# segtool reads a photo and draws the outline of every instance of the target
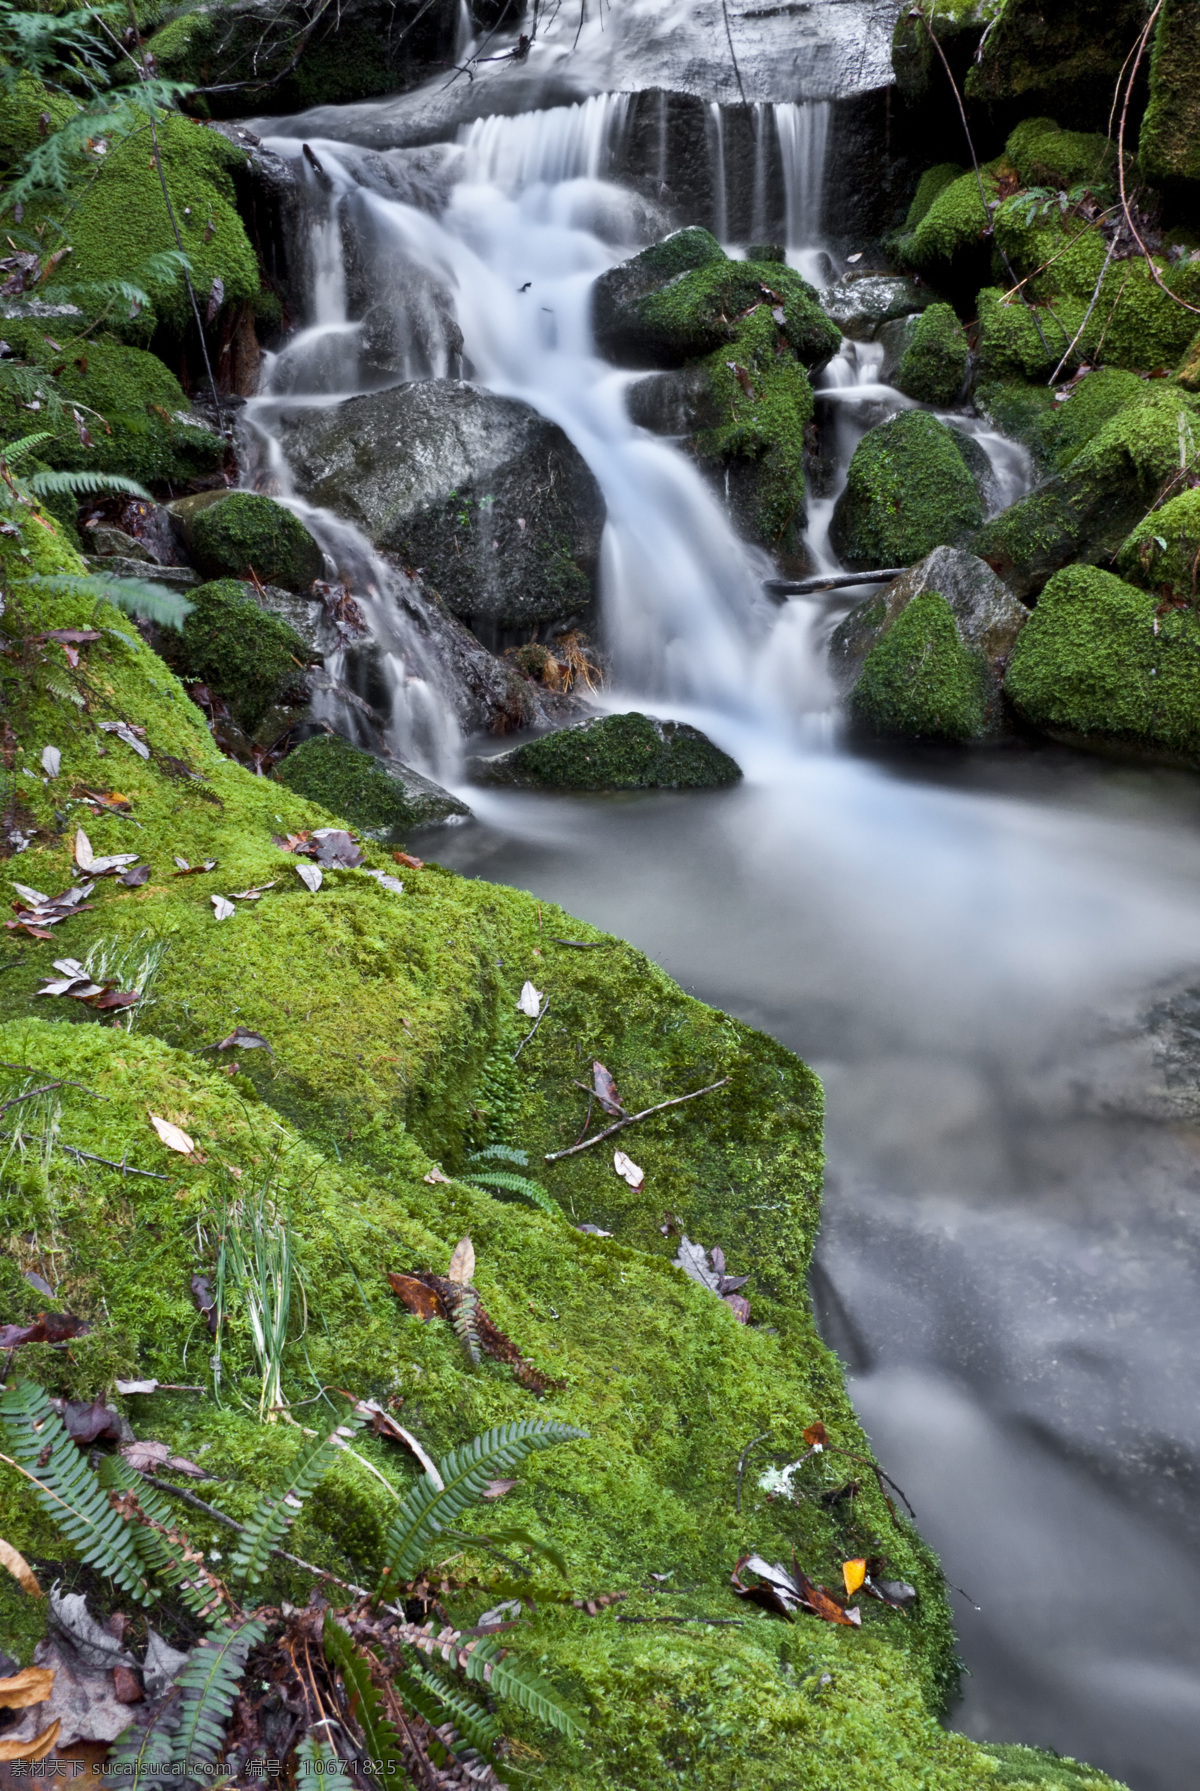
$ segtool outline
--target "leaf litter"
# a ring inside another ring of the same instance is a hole
[[[455,1247],[446,1277],[427,1270],[412,1274],[388,1271],[388,1283],[407,1310],[427,1322],[437,1319],[450,1323],[473,1366],[483,1353],[509,1366],[518,1384],[539,1395],[566,1387],[565,1381],[550,1379],[522,1354],[517,1345],[497,1326],[481,1304],[472,1280],[475,1270],[475,1253],[469,1236]]]
[[[708,1252],[701,1246],[692,1242],[685,1233],[681,1238],[674,1261],[689,1277],[718,1296],[728,1305],[741,1323],[749,1323],[751,1305],[739,1291],[748,1283],[749,1276],[731,1276],[726,1273],[724,1251],[718,1246]]]

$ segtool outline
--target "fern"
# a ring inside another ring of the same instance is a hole
[[[527,1419],[494,1428],[446,1456],[438,1465],[443,1485],[440,1489],[428,1474],[411,1489],[390,1527],[385,1542],[385,1561],[375,1595],[381,1598],[416,1574],[435,1538],[458,1521],[462,1514],[481,1499],[491,1479],[504,1474],[531,1453],[563,1442],[584,1438],[588,1433],[559,1422]]]
[[[4,444],[0,451],[10,470],[36,449],[55,438],[51,431],[40,431]],[[13,369],[14,373],[25,369]]]
[[[372,1681],[368,1664],[331,1612],[326,1613],[323,1629],[323,1640],[326,1659],[340,1671],[349,1696],[351,1714],[362,1730],[366,1754],[373,1762],[373,1771],[388,1777],[404,1772],[401,1744],[394,1728],[384,1713],[381,1696]]]
[[[320,1738],[310,1729],[297,1746],[296,1753],[298,1763],[297,1784],[306,1785],[319,1778],[320,1784],[329,1791],[350,1791],[352,1781],[341,1758],[327,1739]]]
[[[472,1170],[467,1178],[471,1184],[487,1189],[494,1188],[513,1193],[527,1200],[544,1212],[553,1216],[562,1217],[562,1209],[552,1196],[529,1178],[508,1171],[490,1170]]]
[[[221,1605],[223,1588],[203,1566],[202,1558],[190,1547],[187,1537],[178,1530],[174,1512],[162,1495],[119,1456],[108,1456],[101,1461],[97,1475],[101,1486],[137,1503],[131,1522],[131,1538],[142,1563],[156,1580],[172,1588],[192,1614],[205,1620]]]
[[[90,470],[46,470],[31,473],[25,478],[28,489],[38,498],[61,495],[87,496],[106,493],[121,493],[148,500],[150,495],[141,485],[126,476]]]
[[[152,1597],[128,1523],[115,1511],[41,1387],[27,1381],[7,1390],[0,1401],[0,1417],[15,1463],[37,1484],[38,1503],[74,1546],[82,1559],[143,1605]]]
[[[413,1660],[395,1672],[395,1682],[403,1692],[406,1700],[436,1731],[449,1719],[456,1732],[453,1749],[460,1756],[473,1752],[490,1759],[500,1731],[495,1717],[454,1683],[420,1662]]]
[[[135,1791],[140,1784],[169,1778],[175,1781],[211,1777],[215,1759],[223,1747],[226,1729],[250,1650],[265,1639],[267,1625],[255,1618],[240,1625],[214,1630],[193,1647],[174,1684],[180,1695],[149,1730],[127,1729],[118,1740],[107,1768],[110,1779]]]
[[[508,1162],[519,1167],[527,1167],[529,1163],[529,1155],[525,1150],[502,1144],[493,1144],[470,1154],[466,1160],[469,1166],[490,1161]]]
[[[251,1514],[233,1557],[230,1574],[235,1583],[253,1585],[261,1578],[273,1548],[277,1546],[307,1498],[365,1420],[356,1413],[351,1413],[324,1436],[318,1436],[301,1449],[291,1463],[284,1483],[278,1490],[263,1496]]]
[[[51,673],[44,678],[43,686],[45,693],[57,701],[70,703],[81,709],[85,707],[84,699],[81,693],[67,680],[55,673]]]
[[[57,594],[89,597],[96,601],[107,601],[123,611],[179,630],[194,606],[178,592],[168,587],[137,579],[118,579],[101,575],[36,575],[25,581],[31,586]]]
[[[561,1733],[571,1736],[581,1733],[583,1726],[579,1719],[555,1700],[547,1683],[539,1673],[514,1661],[511,1655],[505,1655],[500,1643],[492,1638],[485,1637],[474,1645],[466,1656],[464,1671],[468,1681],[486,1683],[495,1695],[509,1699],[519,1707]]]
[[[472,1366],[478,1366],[481,1360],[481,1347],[477,1329],[478,1293],[470,1284],[451,1285],[447,1298],[452,1326],[466,1355]]]

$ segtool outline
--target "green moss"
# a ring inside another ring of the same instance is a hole
[[[477,762],[480,773],[490,782],[582,790],[713,787],[734,782],[742,775],[736,763],[697,730],[685,723],[664,722],[636,713],[594,718],[515,748],[491,760]]]
[[[148,338],[160,324],[177,336],[193,324],[185,282],[180,272],[165,270],[152,277],[146,270],[148,257],[178,250],[154,163],[148,130],[138,128],[111,143],[105,156],[81,174],[71,195],[65,231],[72,248],[70,264],[72,282],[132,281],[146,289],[151,302],[132,318],[122,304],[113,308],[108,326],[121,336],[135,341]],[[254,303],[260,284],[257,261],[236,208],[232,171],[244,164],[245,155],[217,132],[177,114],[160,117],[157,128],[164,175],[202,309],[218,276],[223,283],[225,304]]]
[[[54,94],[30,74],[22,72],[5,92],[0,110],[0,167],[13,167],[42,140],[47,128],[42,122],[43,116],[48,115],[52,127],[57,128],[72,114],[74,107],[62,94]]]
[[[966,335],[951,305],[935,303],[924,310],[917,319],[908,345],[901,359],[895,380],[897,388],[918,402],[943,406],[952,404],[962,389],[966,376],[969,354]]]
[[[1070,1758],[1019,1745],[984,1744],[982,1752],[998,1764],[994,1784],[998,1787],[1037,1787],[1049,1791],[1101,1791],[1109,1781],[1094,1769]]]
[[[41,452],[48,465],[121,473],[149,485],[171,487],[221,466],[226,444],[197,418],[193,423],[180,383],[159,358],[146,351],[104,340],[74,337],[55,320],[49,325],[4,321],[5,338],[23,358],[54,373],[63,395],[78,405],[94,446],[87,448],[69,419]],[[27,432],[29,415],[11,400],[0,406],[0,429],[9,438]]]
[[[238,726],[251,732],[267,708],[296,683],[311,654],[300,637],[285,621],[259,607],[244,585],[231,579],[207,583],[188,595],[193,607],[184,624],[178,651],[181,671],[204,682],[227,702]]]
[[[1150,93],[1139,136],[1138,151],[1143,174],[1152,182],[1169,184],[1200,181],[1200,101],[1197,82],[1200,74],[1200,15],[1191,0],[1165,0],[1155,33],[1150,65]]]
[[[980,197],[980,182],[973,170],[942,186],[913,230],[904,239],[903,252],[906,263],[932,276],[945,275],[962,256],[980,249],[989,219]],[[981,173],[984,196],[988,200],[995,198],[999,186],[992,168],[984,168]]]
[[[1184,354],[1176,370],[1175,377],[1178,384],[1190,392],[1200,391],[1200,332],[1192,340]]]
[[[295,591],[305,590],[324,572],[323,554],[310,533],[291,511],[270,497],[250,492],[234,492],[196,512],[189,525],[189,542],[199,567],[211,578],[247,577],[252,571],[261,581]]]
[[[1130,581],[1158,593],[1169,591],[1195,604],[1200,566],[1200,488],[1182,491],[1145,517],[1126,539],[1117,557],[1118,570]]]
[[[835,353],[841,335],[821,311],[814,289],[793,270],[773,263],[731,262],[711,262],[685,273],[633,303],[629,327],[636,330],[646,351],[677,361],[704,355],[734,341],[742,315],[754,305],[780,311],[779,328],[781,337],[805,365],[819,365]]]
[[[850,712],[857,723],[877,735],[965,742],[982,736],[985,724],[984,664],[960,640],[951,610],[941,594],[923,591],[906,606],[893,624],[871,648],[850,699]]]
[[[277,773],[280,782],[299,795],[316,801],[375,838],[398,840],[413,827],[452,815],[469,813],[465,805],[407,768],[387,769],[375,757],[335,735],[320,735],[302,743],[284,759]]]
[[[635,273],[640,283],[650,289],[705,265],[727,262],[729,258],[714,235],[702,227],[690,226],[674,232],[670,236],[640,252],[628,265],[631,273]]]
[[[965,98],[1009,126],[1019,118],[1048,113],[1074,130],[1105,131],[1118,75],[1146,20],[1142,0],[1073,0],[1071,5],[1046,5],[1044,0],[1006,0],[965,82]]]
[[[1005,677],[1005,690],[1023,717],[1044,731],[1088,745],[1111,746],[1192,762],[1200,758],[1200,619],[1191,610],[1156,615],[1157,597],[1094,567],[1068,567],[1050,580],[1017,642]]]
[[[911,410],[867,432],[854,453],[848,471],[846,487],[834,511],[834,536],[840,553],[851,567],[909,566],[939,545],[956,544],[983,522],[979,493],[954,432],[925,411]]]
[[[1105,182],[1111,174],[1115,161],[1115,148],[1105,135],[1062,130],[1052,118],[1028,118],[1016,127],[1009,136],[1005,152],[1024,185],[1068,189],[1081,185],[1094,187]]]
[[[905,220],[904,233],[909,236],[924,219],[936,199],[964,173],[960,164],[947,162],[938,164],[925,170],[920,177]]]
[[[1066,401],[1054,407],[1057,426],[1056,455],[1060,466],[1068,466],[1108,422],[1127,406],[1140,405],[1149,393],[1146,384],[1130,371],[1102,368],[1093,371],[1073,385]]]
[[[812,388],[802,366],[780,342],[778,329],[767,307],[759,304],[740,325],[731,346],[714,352],[706,361],[707,410],[721,421],[697,432],[692,443],[700,458],[724,465],[737,461],[749,475],[749,492],[738,491],[742,524],[765,544],[794,546],[805,524],[804,433],[815,409]]]

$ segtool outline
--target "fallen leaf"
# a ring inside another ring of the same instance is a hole
[[[825,1588],[817,1586],[800,1571],[793,1576],[779,1564],[769,1564],[761,1557],[751,1554],[740,1558],[731,1576],[731,1584],[736,1594],[790,1620],[795,1609],[804,1610],[829,1622],[856,1627],[861,1626],[861,1613],[855,1608],[845,1608]],[[740,1576],[746,1568],[759,1575],[759,1584],[746,1586]]]
[[[430,1185],[449,1184],[451,1180],[436,1164],[423,1177],[424,1182]]]
[[[114,989],[108,989],[97,998],[90,1003],[96,1011],[108,1011],[128,1008],[138,1003],[140,997],[136,991],[121,992]]]
[[[19,897],[28,905],[32,907],[46,906],[52,901],[50,897],[30,887],[14,881],[12,887],[16,890]]]
[[[0,1678],[0,1706],[12,1709],[24,1708],[46,1701],[52,1689],[55,1675],[53,1669],[31,1666],[9,1678]]]
[[[37,1319],[25,1325],[11,1324],[0,1326],[0,1350],[12,1349],[26,1343],[62,1343],[92,1331],[92,1324],[70,1314],[42,1313]]]
[[[154,1128],[160,1139],[168,1148],[182,1155],[191,1156],[195,1151],[196,1147],[191,1137],[176,1125],[150,1112],[149,1117]]]
[[[189,1286],[194,1305],[204,1320],[210,1335],[216,1336],[218,1325],[218,1317],[216,1300],[208,1277],[193,1272],[190,1278]]]
[[[517,1005],[518,1011],[527,1017],[536,1019],[540,1012],[543,995],[530,980],[526,980],[523,985],[519,996]]]
[[[400,1424],[375,1400],[358,1401],[357,1409],[359,1413],[369,1417],[375,1433],[404,1446],[415,1456],[425,1472],[441,1491],[445,1486],[434,1461],[413,1434]]]
[[[219,862],[214,858],[193,866],[184,858],[178,855],[173,855],[177,869],[172,875],[178,877],[188,876],[198,874],[205,874],[217,868]]]
[[[918,1594],[915,1587],[905,1582],[877,1580],[868,1577],[864,1584],[864,1590],[881,1602],[895,1609],[906,1610],[916,1602]]]
[[[185,1458],[174,1455],[166,1443],[147,1440],[138,1440],[123,1447],[119,1452],[133,1469],[140,1474],[150,1474],[160,1467],[167,1467],[191,1478],[204,1480],[210,1477],[203,1468]]]
[[[473,1279],[476,1265],[475,1254],[471,1240],[469,1236],[463,1238],[455,1248],[452,1254],[448,1271],[448,1279],[453,1283],[459,1285],[469,1285]]]
[[[447,1318],[448,1314],[444,1303],[438,1293],[417,1278],[394,1272],[387,1272],[389,1284],[405,1306],[407,1310],[427,1322],[435,1318]]]
[[[802,1438],[807,1446],[817,1452],[822,1451],[828,1442],[827,1430],[822,1421],[816,1421],[802,1432]]]
[[[254,886],[240,892],[233,892],[233,899],[255,901],[259,900],[266,891],[275,886],[275,879],[262,886]]]
[[[214,893],[210,897],[214,912],[214,918],[219,922],[232,916],[236,912],[233,903],[222,895]]]
[[[31,1762],[41,1760],[50,1752],[57,1742],[61,1726],[60,1721],[56,1719],[39,1734],[27,1742],[0,1738],[0,1761],[20,1761]]]
[[[149,760],[151,751],[135,731],[133,726],[122,721],[98,723],[101,731],[114,734],[143,758]],[[144,734],[146,730],[142,727],[139,731]]]
[[[842,1562],[842,1576],[847,1596],[851,1596],[859,1590],[867,1576],[867,1567],[866,1560],[862,1558],[855,1558]]]
[[[151,874],[149,865],[140,865],[125,872],[119,880],[124,886],[131,888],[141,887],[147,883]]]
[[[43,770],[49,778],[54,779],[59,776],[61,768],[61,750],[54,746],[48,745],[42,749],[41,762]]]
[[[424,861],[403,851],[395,850],[392,855],[395,862],[414,870],[420,870],[424,868]]]
[[[126,853],[97,858],[94,853],[88,836],[82,828],[78,828],[74,848],[75,861],[81,871],[90,876],[102,876],[110,872],[136,863],[139,855],[135,853]]]
[[[590,1222],[586,1222],[575,1227],[580,1232],[601,1238],[610,1238],[613,1234],[609,1231],[605,1230]]]
[[[592,1064],[593,1080],[593,1092],[602,1109],[611,1116],[620,1117],[624,1110],[620,1100],[614,1078],[603,1063],[595,1059]]]
[[[262,1048],[272,1053],[272,1048],[263,1035],[239,1025],[225,1038],[216,1045],[216,1049],[223,1050],[235,1047],[246,1049],[255,1049]]]
[[[714,1293],[719,1293],[720,1275],[709,1265],[708,1254],[700,1245],[693,1243],[684,1233],[678,1246],[674,1262],[692,1279]]]
[[[504,1496],[518,1485],[518,1481],[514,1479],[494,1479],[489,1482],[481,1495],[484,1500],[495,1500]]]
[[[42,1595],[41,1588],[32,1570],[21,1554],[7,1541],[0,1539],[0,1563],[20,1584],[29,1595],[36,1598]]]
[[[322,871],[317,865],[308,863],[298,863],[295,868],[297,873],[310,892],[315,893],[321,888],[323,877]]]
[[[65,1401],[58,1408],[68,1435],[82,1446],[88,1446],[102,1437],[115,1441],[127,1440],[130,1434],[125,1421],[117,1410],[107,1405],[101,1395],[93,1401]]]
[[[720,1296],[723,1302],[729,1306],[740,1323],[746,1324],[750,1322],[751,1309],[748,1300],[740,1294],[733,1293]]]
[[[318,829],[313,832],[311,838],[316,844],[316,856],[318,864],[331,868],[355,868],[362,864],[364,855],[351,834],[344,829]]]
[[[641,1191],[644,1184],[644,1172],[623,1150],[614,1150],[613,1165],[615,1171],[635,1193]]]
[[[364,867],[364,874],[374,879],[383,887],[394,893],[403,894],[403,883],[398,879],[378,869]]]
[[[856,1627],[861,1627],[861,1612],[853,1607],[845,1607],[824,1588],[816,1585],[801,1574],[797,1577],[805,1594],[806,1607],[824,1621]]]

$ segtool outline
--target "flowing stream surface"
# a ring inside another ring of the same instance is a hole
[[[723,792],[574,798],[462,787],[460,741],[435,659],[406,616],[405,582],[348,523],[293,500],[367,609],[391,678],[390,746],[463,793],[477,817],[418,848],[463,871],[523,887],[637,943],[695,993],[770,1031],[812,1063],[827,1087],[829,1171],[813,1291],[824,1333],[845,1360],[864,1425],[946,1564],[968,1676],[952,1723],[975,1737],[1046,1745],[1093,1760],[1141,1791],[1194,1791],[1200,1776],[1200,1101],[1188,1105],[1200,1058],[1200,996],[1187,977],[1200,962],[1200,795],[1186,776],[1086,761],[1058,748],[868,757],[844,750],[823,659],[830,627],[862,590],[774,605],[761,594],[767,559],[735,538],[721,501],[675,444],[633,426],[624,399],[631,378],[594,355],[588,319],[594,277],[666,229],[653,201],[610,178],[629,96],[600,94],[576,105],[464,123],[455,142],[418,149],[384,148],[386,103],[356,107],[357,145],[308,127],[308,320],[274,360],[246,414],[254,477],[292,493],[279,424],[289,406],[323,404],[369,388],[344,270],[345,248],[394,274],[406,379],[459,375],[530,404],[563,427],[594,473],[608,506],[601,565],[602,624],[613,671],[602,704],[693,720],[739,760],[745,781]],[[786,235],[790,261],[820,285],[841,269],[820,244],[827,107],[763,102],[754,109],[764,160],[783,169],[783,215],[773,215],[765,170],[754,225]],[[909,402],[880,383],[880,350],[848,342],[821,377],[819,399],[841,476],[862,430]],[[1021,450],[963,416],[989,460],[991,509],[1012,501],[1029,477]],[[810,501],[809,548],[817,570],[838,569],[827,537],[836,488]],[[716,228],[728,231],[720,108],[712,108]],[[300,135],[268,145],[300,159]]]

